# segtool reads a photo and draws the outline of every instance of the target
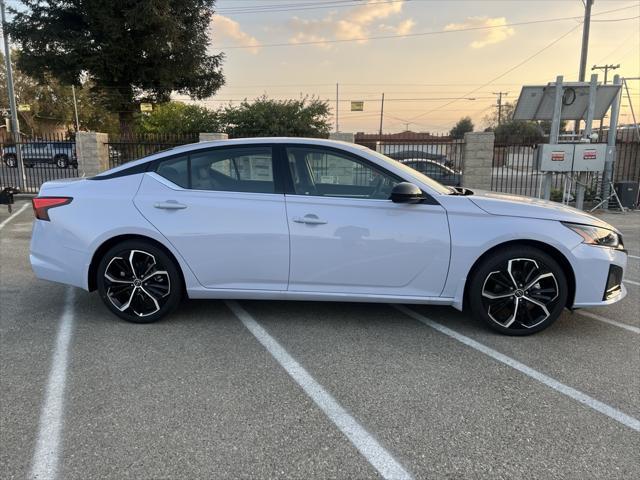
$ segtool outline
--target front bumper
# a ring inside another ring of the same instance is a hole
[[[623,273],[627,263],[627,253],[624,251],[584,244],[580,244],[572,250],[573,257],[572,262],[576,283],[574,302],[571,308],[577,308],[609,305],[623,299],[628,293],[622,281]],[[613,269],[614,274],[610,275]]]

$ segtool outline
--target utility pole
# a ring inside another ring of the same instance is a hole
[[[78,132],[79,130],[79,123],[78,112],[76,96],[75,90],[75,86],[73,85],[71,86],[72,90],[73,100],[74,105],[75,121],[75,131]]]
[[[382,136],[383,130],[383,122],[384,102],[384,93],[382,93],[381,103],[380,122],[379,133],[380,139],[380,141]]]
[[[25,191],[25,180],[20,141],[20,135],[19,124],[16,105],[11,58],[10,43],[6,28],[5,5],[4,0],[0,0],[0,8],[4,43],[7,86],[11,115],[11,127],[14,143],[16,147],[16,151],[19,187],[21,191]]]
[[[589,39],[590,28],[591,10],[594,0],[585,0],[585,10],[583,28],[582,44],[580,61],[579,78],[580,83],[585,81]]]
[[[615,65],[611,64],[607,64],[599,66],[594,64],[591,70],[604,70],[604,85],[608,84],[607,83],[608,77],[608,70],[615,70],[620,68],[620,64]],[[602,137],[603,129],[603,118],[600,118],[599,125],[599,139],[603,138]]]
[[[498,125],[502,124],[501,123],[502,113],[502,100],[503,94],[506,98],[506,95],[507,97],[509,92],[504,92],[501,91],[497,92],[491,92],[495,95],[498,95],[497,105],[498,109]]]
[[[339,85],[340,84],[336,83],[336,93],[335,118],[335,128],[337,134],[339,131]]]
[[[591,70],[603,70],[604,72],[604,82],[605,86],[607,84],[608,76],[608,71],[611,70],[615,70],[619,68],[620,68],[620,64],[615,65],[611,64],[606,64],[608,65],[603,65],[599,66],[594,64]]]

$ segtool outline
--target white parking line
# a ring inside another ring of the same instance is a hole
[[[564,384],[524,364],[485,345],[436,322],[402,305],[392,305],[398,310],[418,321],[504,364],[517,370],[547,386],[601,413],[636,431],[640,431],[640,420],[626,414],[619,410],[593,398],[586,394]]]
[[[368,461],[379,473],[384,479],[412,479],[411,474],[354,419],[287,351],[243,308],[236,301],[226,301],[227,305],[236,316],[293,379]]]
[[[640,256],[639,256],[628,254],[628,257],[635,259],[640,259]]]
[[[31,203],[25,203],[25,204],[3,221],[0,224],[0,230],[1,230],[14,218],[24,211],[30,204]]]
[[[54,480],[57,475],[59,456],[59,448],[64,410],[64,398],[69,345],[71,340],[74,317],[73,311],[74,289],[68,288],[63,312],[60,322],[55,348],[53,353],[51,369],[49,375],[44,402],[41,413],[36,448],[34,452],[32,465],[31,478],[42,480]]]
[[[632,280],[624,279],[624,283],[625,283],[633,285],[640,286],[640,282]]]
[[[574,313],[588,317],[595,320],[622,328],[637,334],[640,334],[640,328],[613,320],[607,318],[591,312],[579,310]]]

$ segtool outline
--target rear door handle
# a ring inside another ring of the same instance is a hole
[[[174,200],[168,200],[164,202],[159,202],[154,204],[154,207],[159,209],[172,210],[176,210],[183,209],[187,208],[187,205],[181,204]]]
[[[320,219],[316,215],[312,214],[308,214],[303,217],[294,217],[293,220],[296,223],[301,223],[311,225],[318,225],[327,224],[328,222]]]

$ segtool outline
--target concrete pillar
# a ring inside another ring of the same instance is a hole
[[[345,141],[343,142],[355,143],[355,134],[353,133],[341,132],[334,132],[329,134],[329,139],[332,140]]]
[[[224,133],[206,133],[203,132],[199,133],[199,141],[201,142],[212,141],[227,140],[228,138],[228,134]]]
[[[493,132],[471,132],[465,134],[464,138],[463,161],[463,172],[462,185],[472,189],[491,190],[492,167],[494,150],[494,143],[495,137]]]
[[[109,162],[108,145],[108,134],[95,132],[76,132],[76,152],[78,163],[78,171],[80,176],[85,176],[90,177],[95,175],[110,168]]]

